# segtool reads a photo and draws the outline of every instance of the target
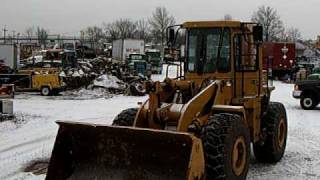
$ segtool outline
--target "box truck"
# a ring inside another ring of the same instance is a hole
[[[139,54],[143,54],[144,52],[144,47],[145,45],[144,40],[136,39],[121,39],[113,41],[112,46],[112,54],[113,60],[122,64],[125,64],[126,59],[128,58],[130,54],[136,53]]]
[[[0,44],[0,59],[3,63],[6,66],[11,68],[12,69],[17,69],[19,65],[19,56],[18,49],[17,45],[13,44]]]

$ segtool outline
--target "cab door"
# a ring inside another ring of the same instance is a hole
[[[247,98],[251,97],[253,98],[258,96],[259,92],[260,82],[259,78],[259,74],[258,53],[257,55],[258,50],[256,46],[253,42],[253,38],[248,35],[240,34],[234,35],[234,45],[233,43],[234,49],[234,65],[235,69],[234,80],[235,78],[234,96],[237,98]]]

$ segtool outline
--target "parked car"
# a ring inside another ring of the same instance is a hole
[[[293,97],[295,98],[300,99],[300,104],[303,109],[308,110],[314,109],[319,103],[320,101],[320,74],[311,74],[313,75],[309,75],[307,80],[297,81],[295,84],[293,93]]]
[[[320,80],[320,74],[313,74],[309,75],[307,79],[310,80]]]

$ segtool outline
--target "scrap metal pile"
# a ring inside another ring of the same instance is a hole
[[[140,74],[138,75],[134,75],[129,72],[125,66],[115,63],[114,64],[110,58],[98,57],[94,59],[82,59],[78,61],[78,66],[75,68],[65,68],[60,72],[59,76],[62,78],[66,85],[66,90],[84,89],[83,88],[88,90],[103,89],[107,90],[110,94],[121,94],[137,96],[142,96],[146,94],[144,89],[143,82],[148,79],[148,78]]]

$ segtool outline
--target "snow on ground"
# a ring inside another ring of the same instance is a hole
[[[76,99],[66,99],[59,97],[43,97],[33,93],[28,93],[17,95],[14,101],[14,110],[17,116],[14,122],[10,121],[0,122],[0,179],[43,179],[45,175],[36,176],[30,173],[24,173],[22,169],[27,164],[34,160],[46,159],[50,157],[51,152],[58,128],[55,122],[57,120],[67,120],[88,122],[110,124],[115,116],[122,110],[131,107],[137,107],[137,102],[143,101],[148,97],[131,97],[119,95],[106,99],[99,96],[94,98],[82,100]],[[320,138],[320,109],[309,111],[302,110],[299,105],[299,101],[292,98],[291,93],[293,85],[278,82],[274,82],[276,89],[272,96],[272,100],[282,102],[286,106],[289,122],[289,134],[286,153],[282,161],[276,164],[272,165],[261,164],[253,162],[249,170],[248,179],[253,180],[261,180],[276,179],[285,180],[294,179],[298,180],[303,179],[320,179],[320,144],[318,143]],[[162,80],[164,75],[154,75],[153,79],[158,80]],[[169,75],[174,76],[174,68],[169,68]]]
[[[320,146],[319,142],[320,136],[320,107],[318,106],[316,110],[307,111],[300,108],[299,100],[293,98],[291,94],[293,89],[293,85],[279,82],[274,82],[276,89],[272,95],[271,100],[281,102],[285,105],[287,111],[288,121],[288,136],[286,152],[281,162],[273,165],[269,165],[254,163],[250,166],[248,179],[255,180],[255,179],[264,180],[274,179],[285,180],[293,180],[291,179],[300,180],[304,179],[313,180],[320,179]]]
[[[50,155],[58,127],[55,123],[56,120],[65,120],[80,121],[106,124],[110,125],[114,117],[122,110],[131,107],[137,107],[137,101],[144,101],[147,97],[131,97],[119,96],[109,99],[102,98],[87,100],[66,100],[54,99],[37,95],[28,96],[22,95],[18,95],[14,102],[14,109],[19,118],[24,118],[24,120],[19,123],[13,123],[9,121],[0,123],[0,179],[15,179],[19,178],[28,180],[29,174],[21,173],[21,169],[24,165],[32,160],[45,158],[50,156]]]

